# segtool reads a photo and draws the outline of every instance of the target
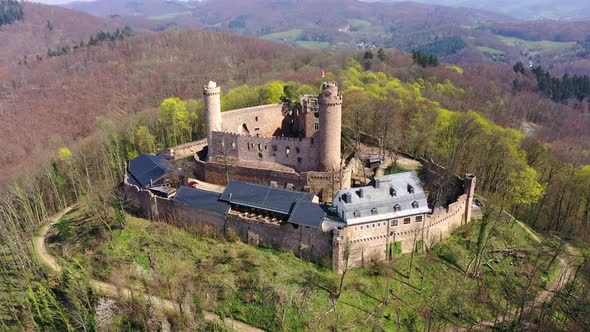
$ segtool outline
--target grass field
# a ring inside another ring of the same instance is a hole
[[[319,49],[326,48],[331,46],[331,43],[327,42],[307,41],[298,40],[294,42],[297,46],[306,48],[315,49]]]
[[[497,55],[501,56],[505,55],[505,53],[504,51],[491,48],[483,46],[478,46],[477,48],[480,52],[485,53],[492,55]]]
[[[192,12],[190,11],[185,11],[181,12],[169,13],[165,14],[156,16],[147,17],[150,19],[159,20],[166,20],[173,19],[180,16],[191,15],[192,15]]]
[[[499,300],[517,305],[523,297],[531,298],[547,283],[553,268],[539,274],[528,292],[522,289],[535,262],[545,270],[552,255],[546,251],[540,256],[536,255],[537,244],[517,225],[507,222],[499,222],[493,231],[479,278],[470,278],[464,271],[475,254],[480,221],[459,228],[449,241],[436,245],[427,254],[399,255],[392,262],[370,263],[363,269],[350,269],[345,276],[341,295],[335,300],[341,278],[329,270],[300,260],[291,254],[278,252],[220,238],[197,236],[163,223],[154,223],[128,216],[126,226],[109,235],[102,225],[79,214],[67,216],[52,230],[53,236],[49,239],[51,251],[69,261],[77,261],[97,279],[150,292],[165,298],[173,298],[185,289],[194,289],[203,307],[271,331],[289,331],[300,330],[325,331],[337,326],[342,329],[420,330],[428,324],[440,328],[456,325],[468,326],[478,321],[491,320]],[[505,248],[517,248],[513,254],[491,251]]]
[[[522,39],[497,35],[497,36],[502,42],[508,46],[515,47],[524,52],[527,52],[531,55],[537,55],[546,52],[557,50],[563,50],[576,47],[576,41],[568,42],[557,42],[544,40],[542,41],[530,41]]]
[[[284,32],[279,32],[268,34],[262,37],[262,38],[276,41],[295,41],[300,36],[303,31],[302,29],[292,29],[294,30],[282,31]]]

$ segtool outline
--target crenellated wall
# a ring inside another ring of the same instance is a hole
[[[462,195],[445,209],[438,210],[431,214],[410,216],[409,224],[405,224],[403,218],[399,218],[396,225],[391,219],[360,225],[352,225],[344,228],[327,231],[284,223],[279,225],[260,222],[234,213],[220,214],[205,210],[190,208],[181,203],[168,199],[159,197],[126,182],[121,187],[121,191],[129,207],[140,215],[153,220],[161,220],[194,232],[201,231],[205,226],[224,234],[231,231],[238,235],[243,242],[294,253],[298,257],[322,264],[330,260],[334,270],[341,273],[346,265],[350,267],[360,267],[372,260],[387,260],[397,253],[395,248],[401,249],[401,253],[408,253],[418,249],[421,243],[428,247],[446,239],[457,227],[468,222],[466,212],[469,207],[471,187],[466,188],[466,194]],[[318,176],[316,180],[330,180],[332,179]],[[345,261],[344,253],[348,251],[348,261]],[[202,165],[211,166],[210,162]],[[473,186],[476,179],[471,179]],[[416,217],[422,217],[421,222]],[[294,182],[295,178],[288,180]]]
[[[278,225],[262,223],[233,213],[221,214],[206,210],[193,208],[176,201],[152,195],[149,191],[140,189],[130,184],[124,184],[121,189],[123,195],[130,207],[142,216],[152,220],[165,222],[194,233],[203,234],[206,227],[223,235],[237,234],[241,241],[254,245],[266,247],[276,250],[287,252],[291,252],[300,258],[320,264],[329,264],[332,254],[332,233],[312,228],[286,223]]]
[[[319,163],[318,159],[319,145],[312,138],[270,137],[261,136],[259,137],[254,136],[223,132],[212,132],[213,145],[209,147],[209,156],[224,156],[228,158],[234,158],[241,161],[255,161],[273,163],[290,167],[299,172],[317,170]]]

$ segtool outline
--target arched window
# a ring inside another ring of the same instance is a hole
[[[412,207],[415,208],[419,208],[419,204],[418,201],[413,201],[412,203]]]
[[[401,211],[401,206],[399,204],[395,204],[397,205],[394,205],[393,210],[394,208],[394,212],[398,212]]]

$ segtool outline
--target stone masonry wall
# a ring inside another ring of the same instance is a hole
[[[424,221],[416,223],[416,216],[411,216],[410,224],[403,224],[403,218],[398,219],[398,226],[393,226],[391,220],[387,220],[366,224],[361,230],[359,226],[346,227],[342,233],[349,250],[348,264],[352,267],[362,266],[371,260],[385,260],[390,256],[391,245],[395,242],[401,242],[401,253],[409,253],[416,249],[417,243],[422,240],[427,247],[431,247],[436,243],[448,238],[453,231],[465,222],[465,211],[467,195],[461,195],[455,203],[449,205],[446,210],[441,210],[429,215],[422,215]],[[365,229],[366,225],[370,227]]]
[[[248,134],[255,136],[258,134],[261,136],[272,136],[278,131],[280,131],[284,117],[282,113],[282,104],[272,104],[241,109],[223,112],[221,113],[222,121],[222,131],[243,134]]]
[[[227,172],[224,164],[213,162],[205,162],[196,158],[193,171],[196,178],[211,183],[221,185],[227,184],[227,175],[232,180],[238,180],[271,186],[275,185],[280,188],[285,188],[314,193],[315,195],[319,196],[321,201],[330,201],[333,196],[332,190],[337,191],[342,188],[347,188],[351,187],[352,167],[344,168],[341,172],[309,172],[299,173],[249,167],[228,163]],[[340,183],[340,175],[342,175],[342,186]]]
[[[319,168],[318,154],[320,145],[311,138],[267,137],[259,137],[232,133],[216,132],[212,132],[213,145],[209,147],[209,156],[225,156],[243,161],[256,161],[276,163],[290,167],[299,172],[311,171]]]
[[[149,191],[141,190],[133,185],[125,184],[122,189],[129,205],[136,211],[142,212],[141,216],[151,219],[165,222],[192,232],[202,231],[204,227],[209,227],[222,234],[233,232],[238,235],[241,241],[254,245],[266,247],[281,251],[290,252],[303,259],[312,261],[319,264],[325,263],[329,264],[332,254],[332,233],[313,228],[285,223],[277,226],[258,222],[232,214],[220,214],[205,210],[192,208],[178,202],[152,195]]]

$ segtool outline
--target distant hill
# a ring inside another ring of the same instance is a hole
[[[590,23],[554,21],[550,20],[524,21],[506,15],[484,10],[410,2],[369,2],[354,0],[220,0],[197,1],[137,0],[130,1],[98,0],[91,2],[72,3],[67,6],[106,18],[113,17],[132,26],[159,31],[174,28],[194,28],[243,34],[310,48],[356,47],[360,48],[383,47],[410,51],[416,49],[435,54],[444,61],[462,64],[486,62],[512,63],[519,61],[540,65],[560,71],[566,70],[590,74],[590,42],[586,42],[590,35]],[[455,5],[463,2],[447,0],[440,3]],[[480,8],[497,9],[484,6]]]
[[[16,65],[19,60],[23,62],[25,55],[30,60],[38,56],[45,57],[49,48],[59,48],[83,40],[87,40],[99,31],[109,31],[125,26],[116,22],[103,19],[87,14],[60,7],[30,3],[23,3],[24,16],[22,21],[17,21],[0,27],[0,67],[10,64]]]
[[[417,2],[431,4],[473,8],[493,11],[517,18],[529,20],[534,19],[576,20],[585,20],[590,19],[590,3],[586,0],[565,0],[557,2],[554,0],[521,0],[517,1],[513,0],[414,0]],[[362,0],[368,2],[401,2],[406,0]]]

